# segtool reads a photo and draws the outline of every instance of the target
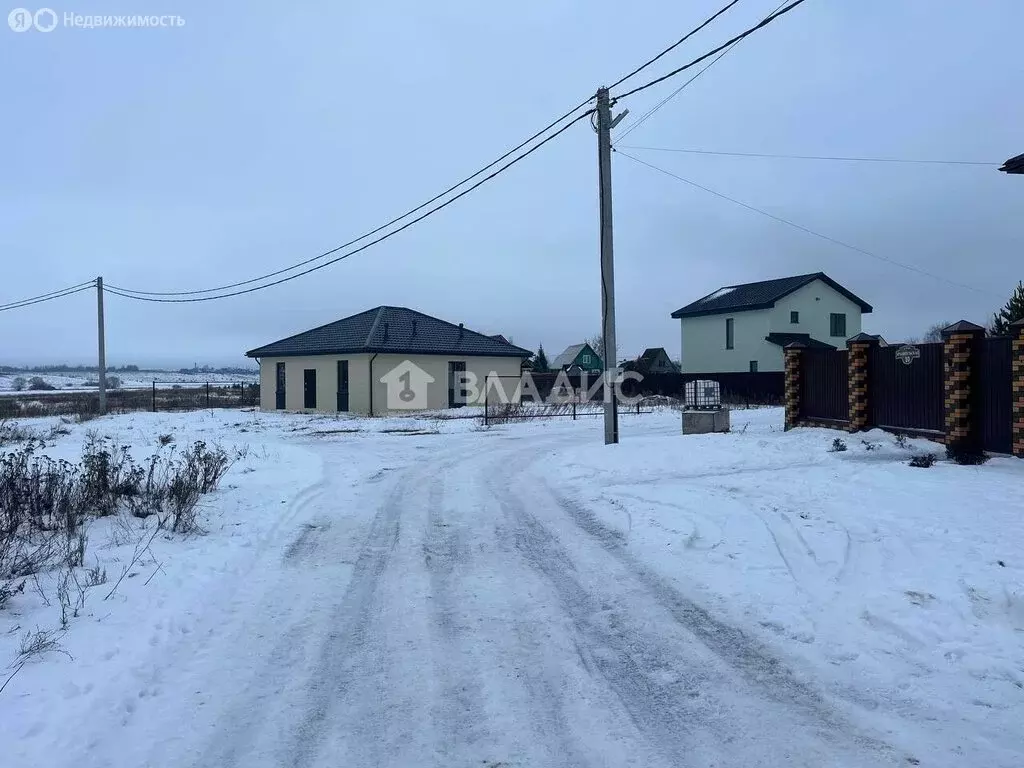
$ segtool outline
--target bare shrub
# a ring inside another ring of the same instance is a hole
[[[32,430],[22,426],[15,422],[4,419],[0,419],[0,446],[8,444],[18,443],[36,439],[36,433]]]
[[[845,442],[840,438],[834,438],[829,452],[844,452],[847,450],[847,446]]]
[[[24,592],[25,584],[25,580],[23,579],[16,583],[13,580],[0,582],[0,611],[4,608],[11,597],[17,594]]]
[[[30,391],[53,391],[57,389],[56,387],[48,383],[41,376],[32,376],[28,383],[27,389]]]
[[[22,391],[26,389],[27,385],[27,381],[24,377],[18,376],[20,377],[15,377],[12,381],[12,389],[15,391]]]
[[[62,632],[58,630],[42,630],[37,628],[34,632],[28,631],[21,639],[16,663],[23,662],[35,657],[41,656],[49,652],[59,652],[72,657],[60,646],[59,642]]]
[[[165,434],[158,437],[158,444],[161,446],[166,446],[174,442],[175,438],[172,434]]]
[[[934,454],[929,453],[927,454],[920,454],[912,457],[909,462],[909,466],[920,468],[928,468],[934,465],[936,458]]]

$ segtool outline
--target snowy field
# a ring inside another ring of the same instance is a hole
[[[254,369],[251,374],[183,373],[167,370],[150,370],[130,372],[112,371],[107,376],[115,376],[120,379],[122,388],[133,389],[151,387],[154,381],[161,383],[200,386],[208,383],[258,383],[258,372]],[[97,374],[93,372],[31,372],[33,373],[0,374],[0,395],[13,392],[15,388],[15,380],[20,378],[26,381],[38,376],[50,386],[62,391],[96,391]],[[93,386],[87,386],[89,382],[94,382]]]
[[[203,504],[204,535],[159,534],[138,554],[155,530],[126,516],[99,519],[90,528],[84,568],[107,571],[51,650],[17,659],[25,633],[60,627],[53,574],[29,584],[0,615],[0,761],[3,768],[221,766],[502,766],[907,766],[1020,768],[1024,754],[1024,461],[998,457],[979,467],[906,465],[912,454],[943,451],[933,443],[811,429],[783,433],[781,409],[734,411],[732,434],[682,437],[678,413],[622,414],[621,445],[603,447],[601,418],[539,419],[484,428],[478,420],[326,418],[232,410],[123,415],[68,426],[49,435],[46,454],[75,461],[89,432],[111,436],[139,457],[200,439],[244,454]],[[57,419],[37,419],[24,425],[46,433]],[[849,446],[845,452],[828,451],[837,436]]]

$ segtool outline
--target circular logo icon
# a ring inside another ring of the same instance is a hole
[[[43,8],[35,12],[33,19],[35,28],[41,32],[50,32],[56,27],[58,22],[57,15],[52,9],[47,8]]]
[[[8,19],[9,27],[16,32],[25,32],[33,26],[33,15],[31,11],[23,8],[17,8],[9,12]]]

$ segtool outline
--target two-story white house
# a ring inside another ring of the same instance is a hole
[[[682,373],[775,372],[784,370],[783,347],[798,340],[808,346],[837,348],[845,345],[847,339],[861,332],[861,316],[872,311],[870,305],[823,273],[810,274],[724,287],[673,312],[671,316],[680,320]]]

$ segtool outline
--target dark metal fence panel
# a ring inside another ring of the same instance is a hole
[[[848,350],[817,349],[809,348],[801,351],[801,361],[800,378],[801,384],[800,415],[804,418],[849,421],[849,394]]]
[[[977,396],[972,399],[979,409],[979,425],[983,450],[1009,454],[1012,450],[1012,341],[1009,337],[980,338],[974,351],[978,363],[973,384],[978,387]]]
[[[871,411],[871,423],[879,427],[940,432],[944,432],[944,367],[943,346],[941,342],[916,345],[921,355],[907,364],[895,356],[899,345],[872,347],[869,364],[870,376],[868,388]]]

